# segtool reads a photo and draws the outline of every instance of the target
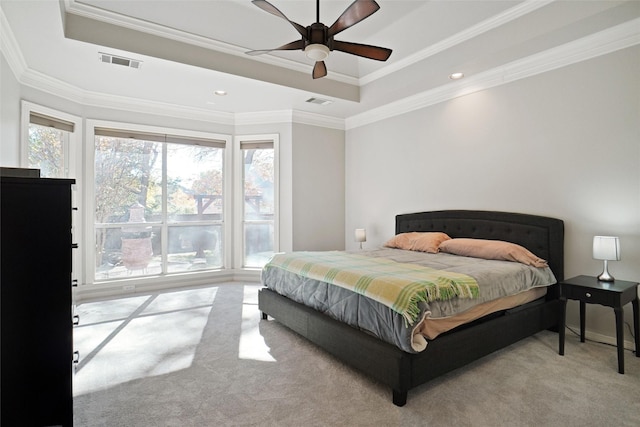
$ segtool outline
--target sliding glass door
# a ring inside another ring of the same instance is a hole
[[[217,269],[224,267],[223,256],[223,186],[224,182],[223,157],[224,148],[216,147],[167,144],[167,217],[168,226],[167,269],[169,273],[205,269]]]

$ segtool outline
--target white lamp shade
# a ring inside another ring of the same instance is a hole
[[[600,260],[620,260],[620,242],[618,237],[610,236],[594,236],[593,243],[593,258]]]
[[[361,228],[357,229],[355,229],[355,241],[358,242],[365,242],[366,240],[366,230]]]

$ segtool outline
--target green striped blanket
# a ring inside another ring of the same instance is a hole
[[[327,251],[325,252],[296,252],[285,254],[277,254],[265,265],[264,269],[277,268],[305,277],[333,284],[357,292],[389,307],[396,312],[404,316],[409,325],[413,325],[420,314],[418,303],[424,301],[445,300],[455,298],[477,298],[479,291],[478,282],[468,275],[435,269],[418,265],[395,262],[387,258],[370,257],[338,251]]]

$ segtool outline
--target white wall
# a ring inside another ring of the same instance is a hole
[[[1,90],[0,105],[0,166],[7,166],[14,167],[18,165],[19,161],[19,147],[18,143],[20,135],[19,131],[20,117],[20,86],[18,82],[15,78],[4,56],[0,53],[0,86]]]
[[[571,66],[469,95],[413,112],[346,131],[346,232],[358,226],[367,228],[367,246],[380,245],[394,233],[394,216],[401,213],[439,209],[484,209],[530,213],[562,218],[565,222],[565,277],[600,274],[602,263],[591,258],[592,237],[597,234],[613,234],[621,237],[622,261],[610,263],[610,271],[617,278],[640,282],[640,77],[640,47],[633,47]],[[599,306],[588,306],[587,311],[587,329],[593,333],[615,336],[613,310]],[[568,324],[578,325],[577,302],[569,301]],[[631,305],[625,307],[625,320],[631,322]]]

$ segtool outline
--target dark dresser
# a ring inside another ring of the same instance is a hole
[[[56,426],[73,426],[72,369],[73,362],[71,273],[72,269],[72,186],[74,180],[64,179],[24,178],[0,176],[0,259],[0,326],[1,390],[0,423],[3,427]]]

